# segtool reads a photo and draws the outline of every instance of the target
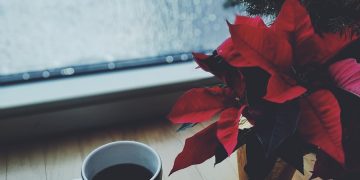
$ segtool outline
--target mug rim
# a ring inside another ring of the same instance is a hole
[[[105,148],[109,147],[110,146],[114,146],[120,144],[135,144],[143,147],[151,151],[156,157],[158,164],[156,171],[150,180],[154,180],[160,174],[161,168],[162,167],[161,160],[159,155],[153,148],[148,145],[141,142],[133,141],[125,140],[127,141],[116,141],[105,144],[98,147],[89,153],[85,158],[82,164],[81,171],[81,175],[83,180],[89,180],[85,175],[85,166],[88,162],[91,156]]]

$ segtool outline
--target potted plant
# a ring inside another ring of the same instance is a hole
[[[359,59],[360,45],[359,34],[360,30],[359,1],[341,1],[344,5],[343,8],[351,8],[359,14],[351,16],[344,11],[332,18],[328,16],[320,16],[328,12],[322,9],[316,11],[312,8],[320,8],[319,3],[332,3],[337,1],[286,0],[282,1],[246,1],[229,1],[231,5],[238,2],[247,2],[249,12],[264,13],[274,11],[277,16],[272,25],[266,25],[260,17],[238,16],[233,24],[228,22],[231,37],[227,39],[210,55],[198,53],[192,53],[200,68],[213,74],[223,83],[212,87],[196,88],[188,91],[177,101],[168,117],[172,123],[183,124],[182,129],[218,117],[214,123],[186,140],[184,148],[175,161],[171,173],[194,164],[199,164],[212,157],[216,157],[215,164],[219,163],[243,145],[246,144],[247,163],[244,169],[250,179],[264,179],[269,173],[279,157],[303,173],[303,155],[309,152],[316,153],[317,159],[314,168],[313,177],[332,178],[345,178],[349,176],[359,175],[360,161],[360,112],[360,68]],[[338,24],[328,24],[335,18],[344,19]],[[256,12],[262,7],[264,12]],[[352,2],[357,7],[350,7]]]

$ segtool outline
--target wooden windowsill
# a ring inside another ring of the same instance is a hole
[[[182,149],[186,138],[191,136],[212,122],[204,123],[184,131],[176,132],[178,126],[173,125],[164,119],[160,121],[150,121],[139,124],[127,124],[87,131],[68,134],[64,134],[60,137],[54,137],[26,143],[20,142],[16,144],[4,146],[0,146],[0,180],[18,180],[22,179],[31,180],[81,180],[80,175],[82,162],[88,153],[99,146],[113,141],[126,140],[132,140],[142,142],[147,144],[154,148],[159,154],[162,160],[163,174],[163,180],[239,180],[238,166],[238,162],[243,165],[242,161],[238,161],[237,157],[235,153],[227,159],[214,167],[214,158],[211,159],[199,165],[192,166],[183,170],[176,172],[169,177],[168,175],[172,167],[175,157]],[[304,156],[304,166],[308,171],[303,175],[297,171],[291,179],[296,180],[309,179],[314,162],[314,156]],[[245,171],[241,171],[242,179],[246,179]]]
[[[86,155],[94,149],[99,146],[112,141],[125,140],[133,140],[143,142],[151,146],[160,154],[163,165],[163,180],[218,180],[222,179],[227,180],[238,180],[238,175],[237,168],[236,153],[220,164],[214,167],[214,159],[211,159],[200,165],[190,167],[186,169],[179,171],[168,177],[171,167],[176,156],[182,149],[186,138],[191,136],[206,125],[202,124],[181,132],[176,132],[177,127],[164,120],[138,125],[122,125],[118,127],[113,127],[83,132],[75,133],[36,142],[18,144],[0,148],[0,180],[17,180],[21,179],[32,180],[80,180],[80,171],[82,162]]]

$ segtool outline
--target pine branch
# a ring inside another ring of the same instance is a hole
[[[304,5],[308,11],[316,31],[320,33],[325,32],[342,32],[346,29],[351,29],[354,34],[360,34],[360,0],[300,0]],[[286,0],[226,0],[224,4],[226,8],[237,6],[245,6],[247,12],[251,15],[277,15],[279,12],[283,3]]]

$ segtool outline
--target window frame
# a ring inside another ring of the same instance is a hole
[[[171,107],[178,97],[185,91],[192,88],[212,85],[219,82],[213,76],[206,72],[196,69],[197,65],[193,61],[176,64],[172,64],[103,73],[94,74],[69,78],[6,86],[0,87],[0,142],[5,142],[9,143],[19,139],[36,138],[59,134],[69,131],[74,131],[94,128],[123,123],[160,120],[166,118],[166,114],[170,111]]]

